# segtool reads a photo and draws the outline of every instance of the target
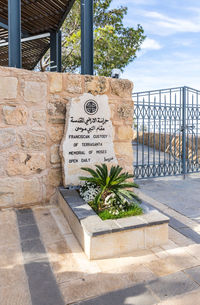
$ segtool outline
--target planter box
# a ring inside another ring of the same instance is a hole
[[[62,188],[59,188],[58,197],[58,203],[66,218],[70,226],[72,231],[78,240],[85,253],[89,259],[98,259],[119,256],[123,254],[131,254],[135,250],[152,248],[167,243],[168,239],[168,228],[169,218],[155,210],[149,212],[140,216],[135,216],[113,220],[101,220],[97,214],[92,209],[80,196],[76,190],[70,190]]]

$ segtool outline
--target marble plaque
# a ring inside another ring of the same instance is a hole
[[[66,116],[65,134],[61,144],[60,152],[61,152],[64,186],[73,185],[79,185],[80,183],[79,177],[82,175],[87,175],[87,173],[81,170],[81,167],[89,167],[94,168],[94,165],[105,163],[109,165],[117,164],[117,160],[115,155],[113,143],[113,130],[112,123],[110,119],[110,109],[108,103],[108,98],[106,95],[100,96],[94,96],[90,94],[85,94],[77,98],[71,100]]]

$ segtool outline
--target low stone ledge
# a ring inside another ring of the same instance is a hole
[[[148,248],[158,246],[167,242],[168,238],[168,228],[169,218],[156,210],[152,210],[140,216],[135,216],[111,220],[107,220],[103,221],[93,210],[80,196],[77,190],[70,190],[60,187],[58,194],[58,199],[59,205],[69,223],[72,230],[85,252],[89,259],[96,259],[109,257],[129,253],[134,250]],[[136,244],[134,238],[138,239],[137,240]]]

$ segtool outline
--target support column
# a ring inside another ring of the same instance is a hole
[[[84,75],[85,73],[84,74],[85,69],[84,64],[84,54],[85,48],[84,43],[85,39],[84,30],[84,21],[85,5],[85,0],[81,0],[81,74]]]
[[[84,74],[93,75],[93,52],[94,54],[93,47],[93,0],[82,0],[81,7],[81,19],[82,23],[81,28],[81,39],[82,47],[81,45],[82,55],[82,63],[81,67],[82,69],[81,73]]]
[[[21,43],[21,0],[8,0],[8,31],[9,51],[9,67],[13,67],[20,68],[22,67]]]
[[[56,31],[50,33],[50,60],[51,62],[50,67],[50,71],[55,72],[61,72],[62,68],[62,46],[61,31],[56,32]]]
[[[62,32],[60,31],[58,31],[57,36],[57,72],[62,72]]]

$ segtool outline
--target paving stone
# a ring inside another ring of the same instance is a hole
[[[0,226],[0,247],[5,245],[9,246],[13,245],[18,245],[19,243],[19,235],[17,225],[16,223],[1,223]]]
[[[51,245],[47,245],[47,251],[49,260],[57,281],[58,283],[62,283],[64,282],[73,280],[81,277],[83,273],[77,261],[74,257],[73,253],[71,253],[71,252],[67,246],[65,241],[64,240]]]
[[[199,234],[190,228],[188,227],[184,227],[186,228],[178,228],[176,229],[177,231],[193,241],[198,244],[200,244],[200,234]]]
[[[64,305],[64,302],[58,287],[55,279],[51,270],[49,263],[39,262],[30,262],[32,263],[25,264],[25,269],[27,274],[30,292],[31,295],[32,305]]]
[[[59,208],[52,208],[51,210],[50,208],[51,214],[56,223],[59,228],[59,229],[63,235],[70,234],[72,233],[71,229],[66,219],[63,214]]]
[[[29,262],[33,260],[38,260],[47,261],[47,257],[45,249],[40,239],[34,239],[32,240],[28,240],[22,241],[21,245],[24,258],[25,262]]]
[[[161,180],[153,181],[153,179],[149,179],[144,182],[142,181],[137,181],[141,187],[141,192],[155,200],[164,204],[187,217],[193,218],[194,217],[196,218],[200,216],[200,207],[199,209],[200,201],[200,197],[199,184],[200,178],[196,178],[192,179],[193,178],[188,177],[184,180],[177,177],[171,180],[166,177],[165,180]]]
[[[81,305],[104,305],[102,304],[109,305],[120,305],[124,304],[133,305],[152,305],[156,303],[157,303],[158,299],[151,293],[145,285],[136,285],[136,286],[122,290],[119,290],[99,297],[94,299],[89,300],[82,302],[76,303],[76,305],[80,304]]]
[[[191,269],[186,269],[184,272],[190,276],[190,278],[191,278],[200,285],[200,266],[196,266],[198,267],[189,268]]]
[[[10,268],[8,262],[7,265],[3,267],[2,265],[0,268],[0,287],[5,287],[12,286],[16,284],[20,281],[22,283],[26,282],[26,276],[25,272],[24,267],[23,265],[16,265],[11,267],[10,265]]]
[[[54,243],[58,241],[63,239],[63,236],[60,231],[55,221],[50,213],[48,209],[37,209],[39,210],[35,210],[34,213],[36,220],[40,233],[41,236],[45,243],[45,245]]]
[[[37,225],[26,225],[28,226],[23,226],[19,227],[20,237],[22,241],[27,240],[39,238],[40,235]]]
[[[0,304],[3,305],[34,305],[31,303],[30,292],[29,294],[28,284],[25,282],[20,282],[20,279],[17,284],[16,282],[14,285],[7,287],[0,287]],[[36,304],[39,305],[40,305],[40,303]]]
[[[173,229],[174,227],[174,229],[187,227],[187,225],[183,223],[176,219],[177,218],[172,217],[168,214],[170,218],[169,224]],[[167,214],[166,212],[165,214]]]
[[[0,224],[11,223],[9,224],[13,223],[11,224],[16,225],[16,215],[15,211],[11,210],[3,210],[5,211],[1,211],[0,214]]]
[[[32,210],[30,209],[25,209],[21,210],[17,210],[16,213],[17,215],[18,225],[21,226],[35,224],[35,221]]]
[[[147,286],[161,299],[164,299],[178,295],[180,295],[184,293],[189,292],[198,288],[200,286],[199,285],[189,278],[187,275],[182,272],[179,272],[163,277],[160,278],[155,281],[150,282]]]
[[[163,301],[156,305],[195,305],[197,304],[197,300],[200,300],[200,289],[197,289],[197,290],[190,292],[192,293],[187,293],[180,296],[168,299]]]
[[[21,251],[21,248],[19,244],[18,245],[10,246],[5,244],[5,246],[4,247],[0,247],[0,267],[5,269],[9,267],[10,268],[17,265],[22,265],[23,263],[23,259]]]

